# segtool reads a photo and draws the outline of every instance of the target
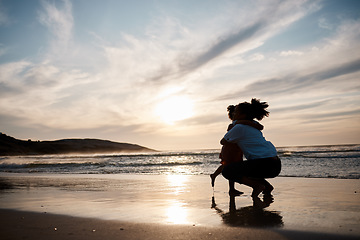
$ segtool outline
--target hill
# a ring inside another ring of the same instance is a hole
[[[106,153],[135,152],[154,152],[155,150],[151,149],[138,145],[134,144],[113,142],[112,141],[96,139],[66,139],[51,141],[33,141],[29,140],[27,141],[16,139],[0,132],[0,156],[19,155],[33,155],[56,154],[67,154],[74,153],[83,154]]]

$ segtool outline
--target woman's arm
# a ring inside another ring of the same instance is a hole
[[[259,130],[263,130],[264,128],[265,127],[261,124],[257,122],[248,120],[238,120],[237,119],[236,124],[241,124],[250,126],[255,128]]]
[[[223,138],[222,138],[220,142],[221,145],[225,145],[229,143],[228,141]]]

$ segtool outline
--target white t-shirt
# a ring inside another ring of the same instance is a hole
[[[255,159],[273,157],[277,156],[277,152],[276,149],[272,143],[266,140],[263,136],[262,132],[255,128],[247,125],[240,124],[236,124],[232,129],[225,134],[224,139],[229,142],[233,143],[237,143],[237,144],[242,150],[247,160]]]

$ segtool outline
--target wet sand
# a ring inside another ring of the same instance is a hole
[[[267,228],[237,228],[225,226],[217,227],[196,226],[182,225],[169,225],[149,223],[138,223],[108,220],[103,220],[91,218],[83,218],[60,215],[47,214],[43,213],[26,212],[7,210],[0,210],[0,236],[2,240],[18,239],[57,240],[70,239],[82,239],[86,240],[99,239],[105,239],[109,240],[116,239],[121,239],[125,240],[132,239],[165,240],[172,239],[182,239],[186,240],[195,239],[226,239],[228,240],[237,239],[260,240],[258,239],[275,240],[281,240],[292,239],[296,240],[311,239],[321,240],[325,239],[330,240],[354,240],[359,238],[357,236],[312,232],[283,230]]]
[[[83,175],[11,174],[0,174],[0,181],[0,239],[7,239],[160,239],[236,239],[240,237],[248,239],[355,239],[360,237],[360,180],[335,179],[276,178],[269,181],[275,186],[272,200],[261,195],[259,199],[251,199],[251,188],[239,185],[235,186],[245,194],[231,199],[227,193],[227,181],[219,176],[212,190],[209,176],[147,175]]]

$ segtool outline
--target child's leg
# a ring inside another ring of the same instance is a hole
[[[224,166],[222,165],[220,165],[213,174],[210,174],[211,182],[212,187],[214,187],[216,177],[222,172]]]
[[[235,183],[234,181],[230,181],[229,179],[229,195],[232,196],[238,196],[242,194],[244,193],[235,189]]]

